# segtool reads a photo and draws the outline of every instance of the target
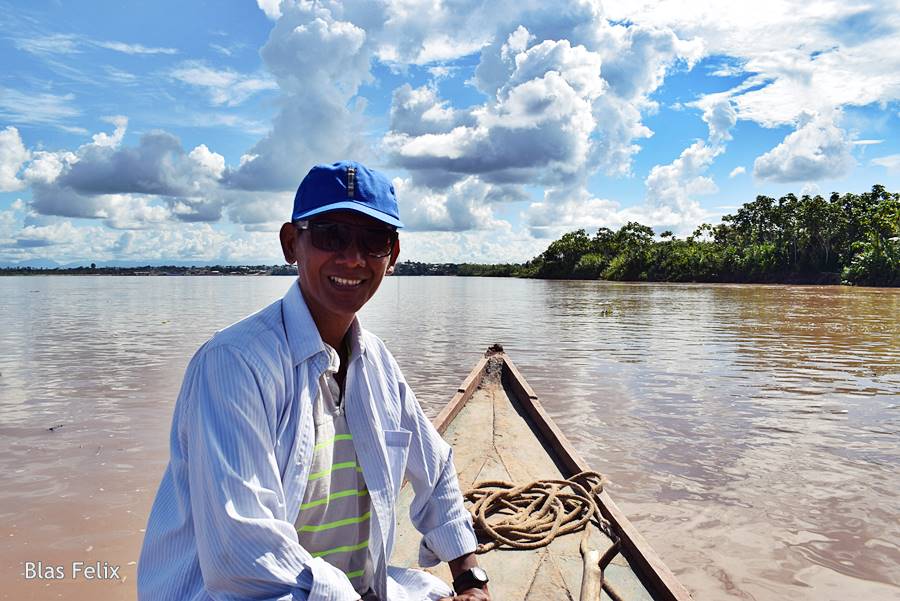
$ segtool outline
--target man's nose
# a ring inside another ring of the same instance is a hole
[[[364,266],[366,263],[366,256],[367,254],[361,247],[358,240],[358,236],[354,235],[346,249],[340,253],[338,260],[343,263],[345,263],[349,266]]]

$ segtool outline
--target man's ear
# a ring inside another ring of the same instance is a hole
[[[390,259],[389,264],[386,270],[386,275],[393,275],[395,268],[395,264],[399,255],[400,249],[400,243],[399,238],[395,244]]]
[[[295,252],[295,243],[299,232],[293,223],[287,222],[282,225],[279,235],[281,246],[286,263],[291,264],[297,262],[298,258]]]

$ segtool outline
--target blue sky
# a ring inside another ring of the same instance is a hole
[[[353,157],[383,170],[395,180],[407,229],[402,235],[402,258],[427,261],[521,261],[537,255],[555,237],[577,228],[618,227],[632,220],[685,235],[761,194],[862,192],[877,183],[900,190],[900,13],[893,2],[825,4],[762,0],[747,6],[700,7],[696,2],[512,2],[302,2],[301,1],[120,3],[0,2],[2,73],[0,77],[0,263],[46,260],[68,262],[280,262],[276,230],[289,213],[295,187],[312,164]]]

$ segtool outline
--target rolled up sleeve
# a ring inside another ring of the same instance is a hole
[[[199,561],[205,588],[210,597],[218,601],[236,601],[240,599],[354,600],[360,598],[344,574],[320,558],[314,558],[299,545],[294,525],[287,521],[285,495],[275,454],[276,418],[274,401],[267,399],[260,384],[263,372],[253,366],[233,347],[220,346],[206,349],[191,365],[187,374],[189,399],[180,428],[189,480],[190,503]]]

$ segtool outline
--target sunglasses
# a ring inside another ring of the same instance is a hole
[[[341,252],[347,249],[355,238],[359,248],[363,250],[372,257],[380,258],[391,254],[398,238],[397,230],[386,228],[357,226],[323,220],[309,221],[305,219],[293,222],[300,229],[309,231],[311,244],[317,249],[328,252]]]

